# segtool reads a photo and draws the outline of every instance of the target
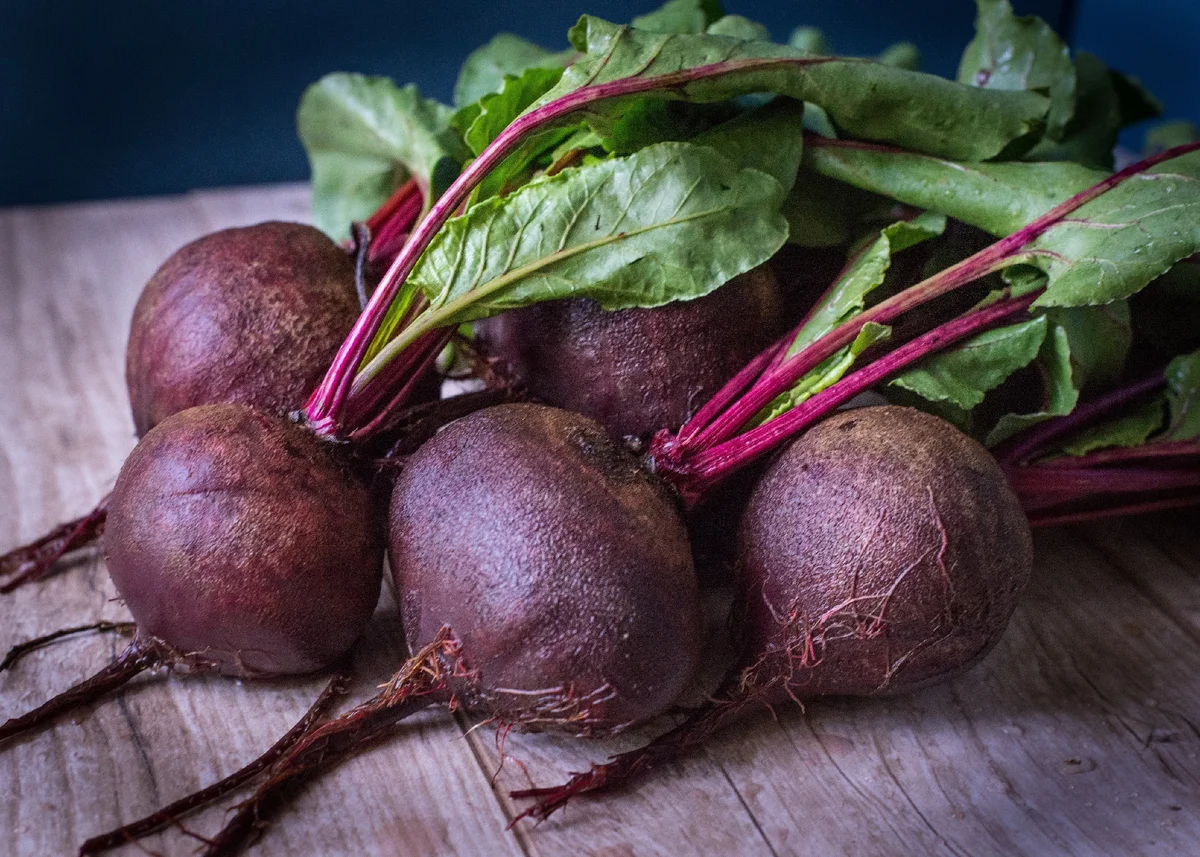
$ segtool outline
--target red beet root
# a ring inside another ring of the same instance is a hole
[[[978,660],[998,641],[1030,576],[1033,546],[1025,517],[999,466],[982,447],[941,420],[910,408],[878,407],[838,413],[812,429],[783,453],[757,485],[743,516],[739,536],[739,572],[746,610],[744,623],[749,651],[789,655],[786,692],[802,696],[896,694],[947,678]]]
[[[207,405],[173,415],[151,430],[126,460],[110,500],[106,547],[110,575],[137,622],[137,637],[118,660],[34,710],[0,725],[0,741],[24,732],[122,685],[141,671],[166,664],[242,677],[264,677],[308,673],[332,664],[357,640],[372,613],[380,592],[384,544],[382,522],[368,484],[308,429],[242,405]]]
[[[911,409],[882,406],[838,413],[808,431],[781,454],[756,486],[742,519],[739,537],[739,625],[745,646],[741,666],[717,693],[714,702],[647,747],[618,756],[556,788],[527,790],[513,795],[539,799],[524,815],[546,817],[576,794],[626,783],[660,763],[701,746],[713,732],[753,706],[822,695],[887,695],[909,691],[956,675],[983,656],[998,641],[1031,574],[1032,544],[1024,513],[998,465],[982,447],[941,420]]]
[[[611,732],[659,713],[679,696],[698,659],[701,621],[697,587],[683,524],[671,497],[601,425],[578,415],[539,405],[513,404],[479,411],[448,426],[414,455],[396,482],[390,512],[389,552],[407,638],[415,654],[377,697],[310,732],[275,768],[272,776],[234,816],[205,852],[209,856],[233,854],[268,814],[282,807],[292,787],[382,734],[396,721],[435,702],[450,702],[526,729],[552,728],[583,736]]]
[[[270,222],[248,227],[223,230],[199,238],[174,253],[149,280],[135,307],[126,355],[126,376],[136,429],[140,435],[171,414],[201,404],[238,401],[279,415],[298,408],[318,383],[359,312],[352,259],[320,231],[302,224]]]
[[[409,645],[415,651],[430,643],[444,625],[460,640],[464,660],[478,673],[478,686],[463,698],[504,720],[530,726],[553,726],[576,732],[610,731],[656,714],[676,699],[695,667],[701,634],[697,588],[686,534],[670,498],[633,458],[592,421],[550,407],[514,404],[481,411],[446,428],[414,456],[395,483],[390,513],[389,556]]]
[[[368,486],[305,428],[241,405],[209,405],[178,413],[151,430],[127,459],[112,494],[106,542],[109,572],[144,635],[163,640],[176,650],[196,654],[226,674],[244,676],[308,673],[331,663],[358,638],[378,599],[382,569],[382,531]]]
[[[578,299],[537,304],[479,323],[479,337],[491,354],[504,360],[527,385],[531,394],[547,403],[584,414],[606,425],[616,436],[641,435],[666,427],[675,430],[755,355],[783,332],[783,296],[771,269],[765,265],[741,275],[704,298],[654,308],[605,312],[592,300]]]

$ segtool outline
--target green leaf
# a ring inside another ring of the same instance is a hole
[[[1168,427],[1161,439],[1175,441],[1200,439],[1200,351],[1174,358],[1167,367],[1166,374],[1168,384],[1167,395],[1169,414]]]
[[[1023,156],[1026,161],[1071,161],[1093,168],[1111,170],[1113,165],[1113,150],[1121,123],[1120,101],[1112,84],[1112,77],[1106,67],[1092,55],[1080,51],[1076,60],[1076,81],[1075,114],[1062,132],[1056,138],[1046,137]]]
[[[693,144],[710,146],[740,167],[758,169],[774,177],[786,191],[795,185],[803,151],[803,124],[804,104],[780,97],[763,106],[746,111],[723,123],[692,138]]]
[[[1132,325],[1128,301],[1120,300],[1105,305],[1076,307],[1065,309],[1050,309],[1046,313],[1050,320],[1064,329],[1070,341],[1073,384],[1080,391],[1108,388],[1118,381],[1123,372],[1132,341]]]
[[[698,297],[770,258],[786,239],[786,224],[777,212],[783,193],[778,182],[760,171],[741,169],[708,147],[666,142],[624,157],[564,171],[553,177],[538,179],[504,198],[488,199],[446,225],[419,261],[408,282],[426,293],[439,326],[473,320],[541,300],[588,296],[610,310]]]
[[[1051,101],[1047,116],[1046,137],[1059,140],[1074,112],[1076,77],[1067,47],[1047,23],[1037,17],[1014,17],[1009,0],[977,0],[976,36],[964,52],[958,73],[959,82],[990,89],[1028,91],[1048,93]]]
[[[791,410],[811,397],[833,385],[847,373],[862,353],[872,346],[891,337],[892,327],[872,322],[866,322],[851,344],[840,349],[811,370],[786,392],[778,396],[750,421],[750,427],[762,424]]]
[[[963,163],[906,151],[879,147],[827,144],[816,142],[805,149],[804,166],[832,179],[924,209],[937,211],[1001,237],[1012,233],[1065,200],[1104,179],[1108,174],[1070,163]]]
[[[1070,344],[1067,332],[1059,325],[1051,325],[1040,351],[1037,362],[1041,368],[1044,386],[1042,407],[1037,411],[1025,414],[1005,414],[987,435],[986,446],[993,446],[1025,428],[1055,416],[1061,416],[1071,413],[1078,401],[1079,395],[1077,387],[1073,384]]]
[[[602,131],[603,146],[609,151],[618,154],[628,154],[646,146],[661,142],[688,140],[738,114],[731,103],[700,105],[644,97],[629,100],[624,111],[612,120],[594,123],[598,130]]]
[[[1054,225],[1028,246],[1021,259],[1044,270],[1050,278],[1046,292],[1036,303],[1048,306],[1094,305],[1128,297],[1165,272],[1179,260],[1200,252],[1200,152],[1195,151],[1166,160],[1148,171],[1136,174],[1076,210],[1071,216]]]
[[[1031,414],[1004,416],[990,434],[988,443],[995,443],[1017,430],[1046,418],[1071,412],[1082,389],[1113,384],[1122,370],[1131,339],[1129,311],[1124,301],[1108,306],[1054,310],[1025,321],[981,333],[953,347],[927,357],[889,383],[929,401],[953,408],[967,422],[966,414],[984,402],[987,391],[993,390],[1015,373],[1037,360],[1045,388],[1045,408]]]
[[[801,26],[794,29],[788,38],[788,45],[808,56],[827,56],[833,53],[824,34],[820,29],[809,26]]]
[[[945,218],[931,213],[924,213],[910,221],[900,221],[881,230],[877,239],[854,259],[846,270],[812,309],[807,321],[797,334],[787,352],[789,356],[799,352],[852,316],[861,311],[865,305],[867,295],[883,282],[894,254],[922,242],[939,236],[945,229]]]
[[[850,136],[888,142],[950,158],[981,160],[994,157],[1039,130],[1048,101],[1034,93],[979,90],[927,75],[869,61],[810,57],[793,48],[759,41],[744,41],[711,35],[661,35],[616,25],[585,15],[571,32],[572,43],[588,52],[568,68],[557,86],[535,104],[530,111],[582,88],[623,80],[663,81],[654,97],[710,103],[753,93],[774,93],[817,104],[825,110],[835,125]],[[613,98],[588,105],[588,122],[598,130],[626,109],[627,98]]]
[[[891,380],[889,384],[903,388],[932,402],[948,402],[960,409],[969,410],[982,403],[986,392],[998,386],[1012,374],[1028,365],[1037,357],[1046,338],[1048,323],[1044,316],[980,333],[948,350],[924,358],[913,367]]]
[[[705,32],[712,35],[726,36],[744,40],[771,41],[771,36],[769,30],[761,24],[739,15],[725,15],[710,25]]]
[[[452,179],[468,155],[449,123],[451,109],[422,97],[414,85],[398,88],[387,78],[338,73],[323,78],[305,91],[297,113],[298,131],[311,163],[314,223],[337,241],[349,235],[350,222],[367,218],[403,183],[413,176],[422,185],[427,201],[441,190],[438,182],[447,175]]]
[[[469,55],[461,68],[454,92],[454,104],[459,107],[476,102],[485,95],[500,91],[507,76],[518,76],[532,68],[563,68],[575,58],[575,50],[553,52],[511,33],[500,33]]]
[[[562,75],[562,69],[529,68],[518,76],[507,75],[499,92],[486,94],[454,116],[454,124],[462,130],[464,141],[476,156],[480,153],[519,115],[531,104],[554,86]]]
[[[674,33],[693,34],[702,33],[713,23],[725,15],[718,0],[670,0],[655,11],[632,19],[632,26],[650,32],[667,34]]]
[[[1165,399],[1157,398],[1145,405],[1114,420],[1085,429],[1063,445],[1063,451],[1074,456],[1081,456],[1098,449],[1141,446],[1154,433],[1162,427],[1165,413]]]
[[[1004,269],[1001,273],[1001,277],[1013,297],[1019,297],[1044,289],[1048,278],[1044,272],[1030,265],[1018,264]]]
[[[1124,124],[1121,100],[1113,84],[1114,75],[1099,59],[1085,52],[1079,52],[1076,61],[1077,90],[1074,116],[1058,140],[1046,138],[1025,155],[1025,160],[1044,161],[1072,161],[1091,167],[1108,170],[1113,167],[1113,149],[1117,142],[1118,131]]]
[[[922,59],[919,48],[913,43],[907,41],[903,41],[890,46],[877,56],[877,61],[883,64],[890,65],[913,71],[919,71]]]
[[[1147,156],[1156,154],[1171,148],[1193,142],[1200,139],[1200,130],[1194,122],[1183,120],[1161,122],[1147,131],[1145,136],[1143,154]]]

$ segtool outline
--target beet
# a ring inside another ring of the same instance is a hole
[[[754,488],[739,530],[738,572],[744,599],[747,649],[757,652],[790,652],[792,669],[785,690],[800,696],[832,694],[874,695],[906,692],[953,675],[978,660],[997,643],[1031,574],[1032,543],[1026,518],[1002,471],[983,447],[942,420],[914,409],[886,406],[839,412],[816,426],[785,450]]]
[[[575,732],[609,731],[656,714],[676,699],[693,672],[699,651],[700,619],[697,586],[685,530],[667,492],[595,422],[545,405],[513,404],[480,411],[450,425],[417,452],[396,481],[389,516],[389,556],[410,649],[420,650],[447,624],[461,642],[463,658],[479,674],[471,702],[505,721],[532,726],[557,726]]]
[[[347,254],[315,228],[295,223],[269,222],[210,233],[178,249],[156,272],[144,288],[135,307],[126,354],[126,378],[136,432],[139,437],[167,416],[197,405],[230,402],[247,404],[280,415],[299,409],[321,378],[359,313],[354,264]],[[104,530],[106,498],[90,513],[0,557],[0,594],[45,575],[59,558],[98,539]],[[440,381],[435,372],[423,378],[413,400],[436,399]]]
[[[368,485],[307,429],[242,405],[208,405],[173,414],[149,432],[125,462],[112,495],[105,543],[110,575],[144,635],[161,640],[175,650],[200,656],[226,675],[249,676],[306,673],[330,664],[357,639],[372,613],[380,592],[383,549],[382,526]]]
[[[547,817],[576,794],[621,786],[657,765],[702,747],[714,732],[759,705],[825,695],[887,695],[905,692],[954,676],[978,660],[997,643],[1031,574],[1032,542],[1025,516],[1000,467],[981,446],[942,420],[908,408],[882,406],[835,413],[792,443],[772,464],[752,492],[739,529],[737,628],[742,642],[740,664],[708,703],[676,728],[642,748],[618,755],[557,787],[516,791],[512,796],[538,799],[521,816]]]
[[[253,226],[222,230],[202,237],[177,250],[150,279],[135,306],[126,355],[126,377],[136,431],[141,435],[169,415],[199,404],[237,401],[280,415],[299,408],[318,383],[359,313],[352,258],[317,229],[296,223],[268,222]]]
[[[526,383],[531,394],[547,403],[587,415],[608,427],[616,436],[643,435],[662,428],[676,429],[744,365],[783,332],[783,297],[772,269],[762,265],[738,277],[703,298],[652,308],[605,312],[593,300],[582,298],[542,303],[503,314],[477,324],[478,337],[490,354],[507,362],[516,376]]]
[[[389,554],[405,631],[413,656],[374,698],[307,733],[272,769],[272,774],[208,844],[209,857],[231,854],[286,802],[295,785],[381,735],[402,718],[439,701],[487,715],[506,728],[553,729],[583,736],[614,732],[664,711],[681,693],[698,661],[701,627],[698,590],[684,527],[672,497],[602,425],[579,415],[541,405],[507,404],[476,412],[447,426],[411,458],[395,483],[389,515]]]

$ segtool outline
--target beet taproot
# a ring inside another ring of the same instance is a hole
[[[1026,518],[1000,467],[983,447],[942,420],[911,408],[881,406],[840,412],[823,421],[788,447],[772,464],[751,495],[739,529],[738,572],[745,610],[742,622],[748,651],[791,653],[787,690],[799,696],[896,694],[953,676],[979,659],[997,643],[1032,572],[1032,542]]]
[[[652,716],[676,700],[698,659],[701,623],[696,580],[686,533],[672,499],[625,449],[615,443],[598,423],[568,412],[540,405],[512,404],[483,410],[451,424],[417,452],[396,480],[389,515],[389,556],[409,648],[419,651],[446,625],[460,641],[464,660],[478,673],[477,688],[466,696],[502,720],[530,726],[555,726],[578,732],[609,731]]]
[[[383,549],[382,516],[369,485],[306,428],[242,405],[207,405],[179,412],[151,429],[126,460],[112,494],[105,543],[109,573],[143,634],[164,642],[176,651],[196,655],[229,676],[305,674],[330,664],[357,639],[372,614],[381,589]]]
[[[503,314],[477,324],[478,337],[490,354],[505,361],[533,396],[549,404],[581,413],[605,425],[618,437],[643,435],[666,427],[675,430],[755,355],[784,331],[784,299],[773,271],[765,264],[737,277],[705,297],[652,308],[606,312],[594,301],[584,298],[545,302]]]
[[[126,378],[135,427],[140,436],[169,415],[196,405],[229,402],[248,404],[278,415],[299,408],[318,383],[359,313],[353,260],[318,229],[297,223],[267,222],[258,225],[220,230],[188,243],[169,257],[146,284],[135,306],[126,353]]]
[[[955,676],[985,655],[999,639],[1031,574],[1032,544],[1028,523],[1000,468],[983,447],[942,420],[909,408],[881,406],[838,412],[810,429],[779,454],[754,488],[740,523],[737,578],[739,588],[733,623],[741,642],[739,663],[708,703],[675,728],[641,748],[616,756],[559,786],[513,792],[512,797],[537,799],[521,816],[547,817],[578,794],[618,787],[663,763],[701,748],[717,731],[752,709],[789,700],[829,695],[891,696]]]

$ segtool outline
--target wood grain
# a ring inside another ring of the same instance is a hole
[[[543,825],[503,829],[517,810],[504,793],[533,781],[543,785],[644,739],[665,723],[605,742],[580,742],[544,735],[508,735],[503,767],[495,730],[432,709],[400,727],[393,738],[344,765],[307,790],[256,847],[254,854],[473,855],[901,855],[1169,855],[1200,852],[1200,521],[1193,513],[1040,533],[1035,584],[999,648],[975,670],[950,684],[897,700],[826,701],[758,716],[718,737],[701,755],[663,767],[634,790],[576,803]],[[123,350],[131,308],[142,283],[174,248],[208,230],[273,218],[306,219],[307,194],[300,186],[203,192],[175,198],[0,211],[0,498],[0,548],[31,538],[63,519],[81,514],[109,488],[134,439],[123,384]],[[11,855],[69,854],[90,834],[127,822],[233,770],[267,746],[307,709],[323,680],[256,683],[157,675],[43,732],[0,748],[0,841]],[[126,616],[93,550],[49,580],[0,599],[0,647],[67,625]],[[0,677],[0,718],[17,714],[96,669],[124,645],[116,636],[89,636],[40,651]],[[356,661],[358,698],[387,677],[403,656],[394,607],[386,596]],[[170,830],[145,843],[155,854],[193,854],[196,842]],[[220,826],[221,808],[188,819],[188,828],[210,833]]]

